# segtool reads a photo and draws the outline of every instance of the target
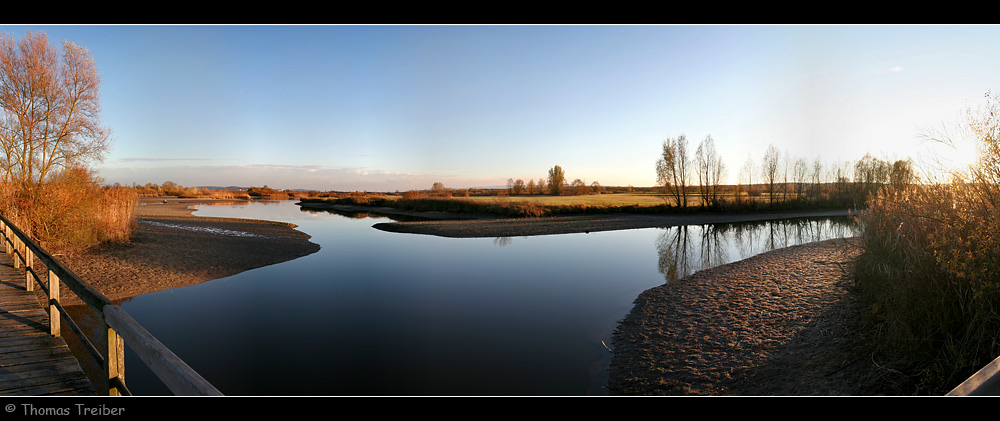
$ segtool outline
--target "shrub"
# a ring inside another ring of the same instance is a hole
[[[87,170],[80,168],[71,168],[64,171],[43,184],[26,184],[4,183],[0,189],[0,198],[3,214],[22,230],[50,252],[69,252],[108,242],[128,241],[135,227],[135,210],[137,195],[134,189],[121,187],[107,188],[99,187]]]
[[[997,219],[1000,179],[990,174],[1000,174],[1000,152],[995,134],[1000,125],[991,119],[998,113],[988,112],[989,124],[974,128],[984,153],[968,173],[956,173],[950,183],[912,185],[897,189],[884,189],[867,201],[867,213],[859,218],[861,253],[855,263],[858,290],[870,306],[870,314],[881,354],[882,364],[905,376],[899,376],[900,386],[913,393],[941,394],[952,389],[1000,354],[1000,223]]]

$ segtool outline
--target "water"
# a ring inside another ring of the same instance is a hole
[[[370,227],[388,218],[355,216],[304,210],[289,201],[235,206],[201,206],[195,215],[270,219],[295,223],[322,247],[316,254],[197,285],[143,295],[122,303],[125,310],[226,395],[603,395],[612,333],[640,292],[706,267],[738,260],[769,249],[852,234],[846,218],[754,224],[729,224],[526,237],[463,239],[383,232]],[[169,392],[127,348],[126,380],[134,394],[167,395]]]

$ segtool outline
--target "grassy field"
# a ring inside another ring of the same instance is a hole
[[[662,193],[615,193],[611,194],[565,195],[558,196],[546,195],[483,196],[456,197],[449,200],[465,200],[475,203],[494,203],[498,202],[521,203],[528,203],[544,207],[607,208],[621,208],[626,207],[645,208],[662,207],[666,205],[677,207],[677,203],[673,196]],[[751,202],[762,204],[768,203],[766,193],[755,197],[751,197],[744,193],[740,197],[742,202],[747,203]],[[687,198],[687,205],[691,208],[701,207],[703,203],[702,198],[696,194],[690,194]],[[734,193],[720,193],[717,198],[727,203],[737,202]],[[787,199],[791,201],[794,195],[790,194]],[[776,202],[781,200],[776,194]]]
[[[661,206],[667,203],[673,204],[673,199],[664,194],[646,193],[620,193],[616,194],[601,194],[569,196],[532,195],[510,196],[475,196],[458,198],[454,200],[468,200],[474,202],[489,203],[497,201],[524,202],[529,202],[543,206],[577,206],[600,207],[610,207],[633,206],[642,207]],[[697,206],[700,200],[696,198],[689,198],[689,205]]]
[[[348,205],[383,206],[412,211],[427,211],[473,213],[488,213],[508,217],[535,217],[576,214],[627,213],[684,213],[704,211],[729,212],[747,212],[773,210],[833,208],[845,207],[831,202],[824,203],[793,199],[791,194],[787,200],[777,200],[771,205],[764,194],[752,198],[744,194],[737,199],[732,193],[720,195],[715,205],[702,207],[701,197],[693,194],[688,196],[686,208],[675,205],[675,199],[667,194],[646,192],[638,193],[590,194],[580,195],[518,195],[462,196],[434,195],[421,192],[408,192],[402,195],[380,194],[350,194],[333,197],[301,198],[306,202],[313,201]]]

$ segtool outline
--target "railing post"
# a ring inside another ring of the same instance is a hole
[[[34,291],[33,272],[33,254],[26,246],[25,251],[25,274],[26,290],[30,292]]]
[[[123,394],[118,389],[116,381],[116,377],[121,384],[124,384],[124,341],[113,328],[107,326],[106,364],[107,394],[110,396],[120,396]],[[105,327],[107,325],[105,320]]]
[[[13,239],[13,250],[12,257],[13,265],[15,269],[19,269],[21,266],[18,257],[14,254],[20,254],[20,250],[21,248],[19,244],[21,243],[20,239],[16,235]]]
[[[48,274],[49,304],[49,310],[50,332],[51,336],[61,336],[61,320],[58,305],[60,297],[59,277],[49,269]]]

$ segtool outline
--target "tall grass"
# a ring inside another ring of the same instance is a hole
[[[862,252],[856,261],[857,287],[870,306],[870,317],[875,331],[881,364],[897,375],[890,377],[901,391],[920,394],[942,394],[955,387],[1000,354],[1000,223],[998,217],[1000,182],[1000,159],[996,136],[977,130],[982,152],[979,163],[963,173],[956,173],[948,183],[914,185],[895,190],[884,190],[869,200],[866,214],[859,218]]]
[[[106,243],[128,241],[135,227],[135,211],[137,196],[132,188],[101,188],[85,169],[74,168],[64,171],[50,181],[40,184],[0,183],[0,210],[9,219],[44,248],[52,252],[71,252]]]

